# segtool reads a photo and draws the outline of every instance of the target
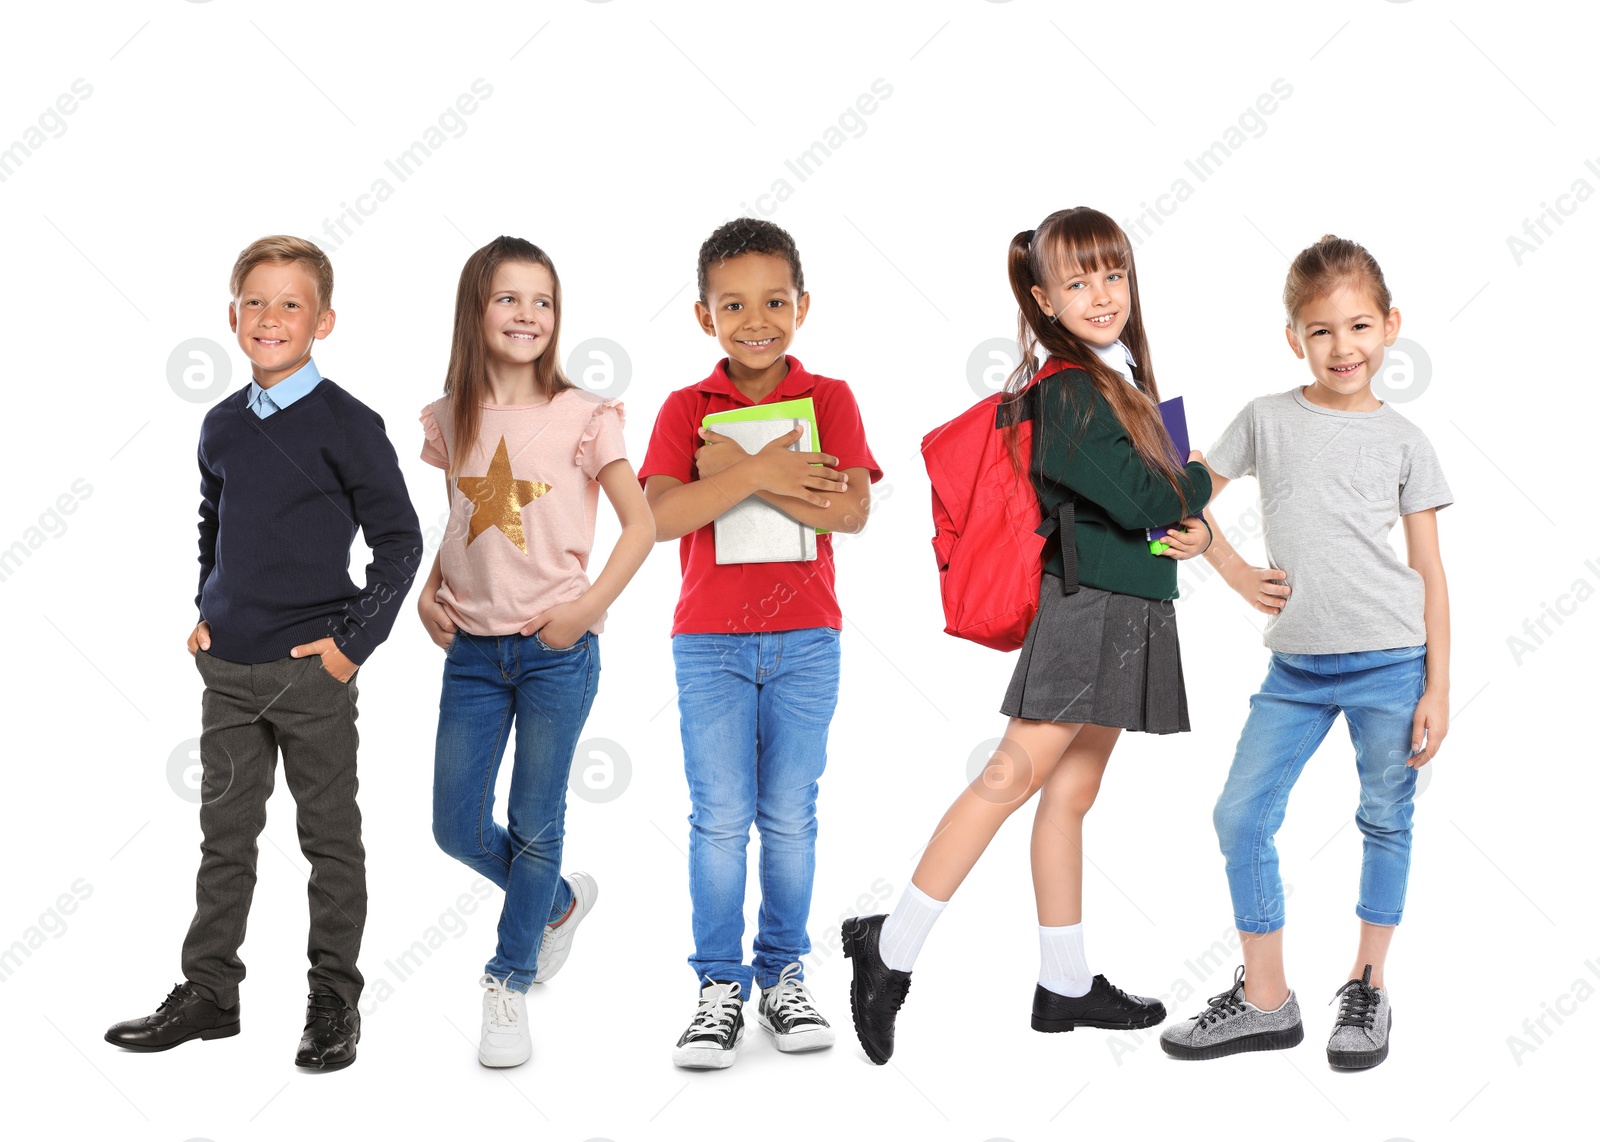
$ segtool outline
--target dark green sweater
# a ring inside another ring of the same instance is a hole
[[[1171,525],[1188,516],[1199,514],[1211,497],[1211,478],[1203,463],[1188,463],[1178,483],[1187,489],[1181,503],[1166,478],[1146,465],[1105,399],[1081,371],[1066,371],[1038,382],[1031,475],[1046,520],[1054,515],[1062,503],[1076,494],[1075,531],[1079,583],[1101,589],[1152,599],[1177,598],[1176,560],[1151,554],[1144,529]],[[1060,548],[1053,537],[1047,545],[1046,573],[1062,578],[1064,569]],[[1076,398],[1076,405],[1068,404],[1063,415],[1062,395]],[[1060,392],[1061,385],[1074,386],[1067,394]]]

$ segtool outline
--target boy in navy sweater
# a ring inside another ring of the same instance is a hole
[[[310,346],[333,330],[332,268],[322,249],[300,238],[272,235],[243,250],[232,271],[229,322],[252,366],[253,382],[214,405],[204,420],[199,447],[201,481],[199,622],[187,641],[206,686],[202,704],[202,857],[196,887],[197,909],[182,950],[185,976],[152,1015],[116,1024],[105,1039],[132,1050],[159,1052],[194,1038],[213,1039],[238,1034],[242,944],[254,885],[257,844],[280,750],[296,807],[300,845],[310,864],[309,1004],[295,1065],[315,1070],[337,1070],[354,1061],[360,1029],[356,1005],[364,982],[356,964],[366,912],[366,889],[357,792],[356,672],[388,634],[423,555],[421,534],[394,452],[378,415],[317,371]],[[351,545],[359,528],[373,553],[362,589],[348,575]]]

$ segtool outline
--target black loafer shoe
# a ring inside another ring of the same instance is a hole
[[[153,1014],[116,1024],[104,1036],[107,1042],[130,1050],[149,1052],[166,1050],[192,1039],[213,1039],[237,1035],[240,1030],[240,1009],[238,1005],[224,1009],[202,996],[191,982],[177,984]]]
[[[1089,992],[1080,997],[1066,997],[1037,985],[1033,1002],[1032,1028],[1042,1032],[1066,1032],[1078,1027],[1088,1027],[1121,1030],[1146,1028],[1162,1023],[1168,1014],[1160,1000],[1130,995],[1113,985],[1102,975],[1095,975]]]
[[[295,1063],[296,1067],[327,1072],[342,1069],[355,1061],[357,1044],[360,1037],[360,1016],[356,1009],[345,1005],[338,997],[329,993],[312,993],[308,998],[305,1029],[296,1054]]]
[[[893,1055],[895,1019],[910,986],[911,973],[888,968],[884,963],[879,952],[880,932],[887,915],[848,918],[842,925],[843,949],[852,962],[851,1011],[858,1040],[871,1061],[880,1066]]]

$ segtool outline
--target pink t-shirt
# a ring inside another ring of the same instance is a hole
[[[591,584],[585,570],[593,540],[599,486],[595,478],[608,463],[625,458],[622,403],[572,388],[541,404],[507,406],[483,404],[481,427],[475,447],[450,480],[450,515],[440,554],[442,581],[436,597],[456,625],[474,635],[514,634],[543,611],[579,597]],[[425,434],[422,459],[449,472],[453,424],[447,397],[423,408],[420,418]],[[589,629],[602,632],[604,615]]]

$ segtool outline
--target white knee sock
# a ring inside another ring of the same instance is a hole
[[[910,971],[929,932],[948,902],[935,900],[912,884],[908,884],[900,899],[883,924],[880,935],[880,954],[886,966],[895,970]]]
[[[1078,997],[1087,993],[1092,985],[1092,976],[1089,970],[1084,949],[1083,926],[1079,924],[1055,927],[1039,926],[1041,956],[1040,985],[1048,990],[1067,997]]]

